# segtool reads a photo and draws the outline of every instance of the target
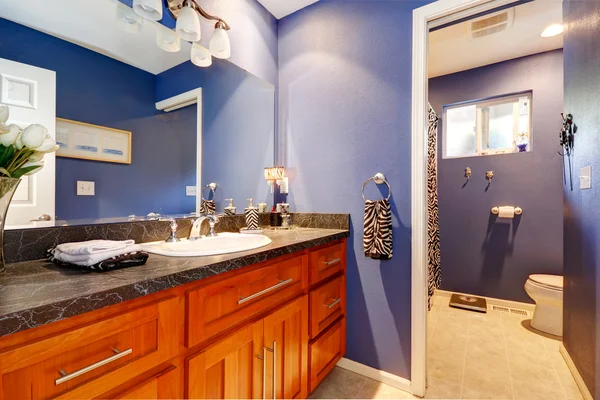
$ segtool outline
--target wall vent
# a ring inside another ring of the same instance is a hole
[[[521,309],[512,308],[501,306],[489,304],[488,307],[489,310],[502,312],[505,313],[515,315],[526,316],[526,317],[530,316],[530,315],[529,311]]]
[[[471,21],[467,24],[468,34],[470,37],[475,39],[485,37],[505,30],[511,27],[514,21],[514,8],[510,8],[499,12],[484,16],[484,17]]]

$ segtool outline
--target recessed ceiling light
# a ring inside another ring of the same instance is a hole
[[[542,37],[550,37],[558,35],[562,33],[563,32],[563,28],[562,24],[552,24],[545,28],[543,32],[541,34]]]

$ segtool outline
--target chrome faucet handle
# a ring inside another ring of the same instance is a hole
[[[171,233],[169,237],[165,242],[171,243],[175,243],[180,241],[180,239],[176,236],[178,225],[175,219],[176,218],[170,217],[172,218],[169,218],[170,223]]]

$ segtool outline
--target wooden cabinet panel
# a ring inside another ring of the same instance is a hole
[[[192,347],[227,329],[237,325],[272,306],[278,302],[282,302],[299,294],[307,287],[306,266],[306,256],[301,255],[291,257],[234,277],[187,292],[187,347]]]
[[[342,318],[327,330],[310,345],[310,391],[312,392],[325,377],[335,366],[345,353],[345,331],[346,327],[345,318]]]
[[[313,285],[345,269],[346,257],[346,250],[345,241],[317,250],[311,251],[309,254],[309,277],[310,285]]]
[[[141,382],[128,389],[123,392],[116,395],[105,395],[98,398],[111,398],[122,400],[131,400],[138,399],[142,400],[147,399],[172,399],[180,397],[178,383],[178,374],[179,372],[175,366],[171,365],[157,374],[148,379]]]
[[[263,324],[262,320],[256,323],[239,329],[235,332],[207,348],[201,353],[187,360],[186,383],[186,398],[201,399],[246,399],[263,397],[263,371],[264,367],[263,334]]]
[[[2,371],[2,394],[4,399],[42,399],[64,395],[66,397],[92,397],[120,384],[133,377],[177,355],[177,298],[156,303],[85,326],[38,340],[17,348],[7,349],[0,353],[0,371]]]
[[[295,398],[306,398],[308,386],[307,376],[308,372],[308,296],[303,296],[272,313],[264,318],[264,345],[268,349],[266,361],[266,398],[290,399]]]
[[[345,306],[345,275],[340,276],[310,292],[310,334],[311,338],[315,337],[330,325],[334,321],[344,314]]]

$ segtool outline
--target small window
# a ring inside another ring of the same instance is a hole
[[[444,106],[443,113],[443,152],[443,158],[463,157],[531,151],[531,92],[512,95],[501,96],[488,99],[465,102],[458,104]]]

